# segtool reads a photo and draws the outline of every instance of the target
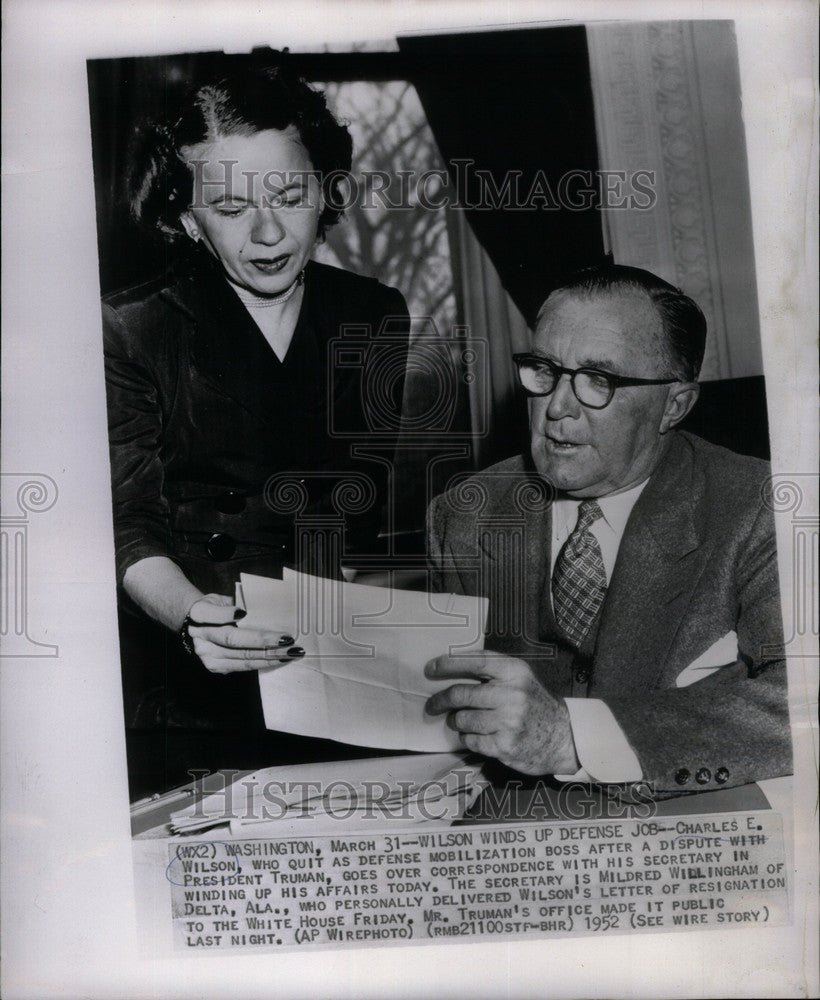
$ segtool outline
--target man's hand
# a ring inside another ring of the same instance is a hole
[[[196,654],[209,671],[220,674],[259,669],[298,658],[304,655],[304,650],[293,645],[294,641],[291,635],[267,630],[235,628],[236,618],[245,616],[243,611],[238,612],[232,600],[224,595],[209,594],[196,602],[191,608],[189,614],[196,624],[189,627],[189,632]]]
[[[505,765],[526,774],[574,774],[580,767],[575,751],[568,711],[563,700],[554,697],[536,680],[527,662],[490,651],[475,654],[439,657],[426,664],[425,673],[431,679],[476,679],[482,684],[456,684],[431,696],[425,706],[429,714],[448,714],[447,724],[460,733],[464,747],[501,761]]]

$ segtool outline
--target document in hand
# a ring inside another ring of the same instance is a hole
[[[292,634],[307,653],[300,659],[259,671],[259,682],[266,726],[271,729],[336,740],[354,745],[433,752],[460,749],[460,741],[441,716],[426,716],[423,706],[430,695],[453,682],[427,680],[423,668],[430,659],[448,653],[463,655],[482,650],[488,602],[485,598],[397,590],[318,578],[285,569],[283,581],[242,574],[239,591],[246,614],[239,627],[268,628]]]

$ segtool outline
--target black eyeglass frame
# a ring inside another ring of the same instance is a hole
[[[569,375],[574,395],[580,404],[591,409],[602,409],[610,404],[616,390],[621,387],[628,386],[671,384],[682,380],[678,378],[650,379],[623,376],[593,368],[570,369],[556,364],[545,357],[529,353],[517,353],[512,355],[512,359],[516,364],[519,383],[528,397],[543,397],[551,395],[556,389],[563,374]],[[584,373],[604,378],[610,387],[607,401],[599,405],[591,404],[583,401],[578,394],[575,384],[576,375]],[[521,366],[526,363],[532,363],[549,369],[555,377],[555,382],[552,388],[544,392],[535,392],[525,387],[521,379]]]

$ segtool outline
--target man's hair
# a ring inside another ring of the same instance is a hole
[[[584,268],[571,274],[553,289],[539,312],[539,319],[551,298],[559,292],[583,296],[592,296],[600,293],[629,291],[641,293],[652,302],[661,320],[671,373],[685,381],[693,381],[697,379],[704,356],[707,328],[706,320],[699,306],[679,289],[649,271],[634,267],[607,263]]]
[[[168,120],[145,123],[138,127],[131,142],[128,193],[132,215],[138,222],[172,240],[185,235],[179,217],[190,204],[194,172],[185,164],[181,150],[234,135],[247,136],[270,129],[282,131],[293,125],[321,181],[326,204],[319,218],[319,236],[342,215],[340,189],[343,176],[351,170],[352,139],[347,128],[338,122],[327,106],[323,92],[313,90],[306,82],[282,66],[248,70],[192,87]]]

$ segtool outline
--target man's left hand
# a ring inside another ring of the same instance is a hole
[[[563,700],[552,695],[538,681],[525,661],[489,651],[461,656],[441,656],[429,662],[425,668],[426,676],[434,680],[459,679],[480,680],[481,684],[455,684],[431,696],[426,703],[426,712],[434,715],[448,713],[448,724],[461,734],[462,743],[469,749],[499,760],[507,766],[525,774],[574,774],[580,767],[575,751],[568,710]]]

